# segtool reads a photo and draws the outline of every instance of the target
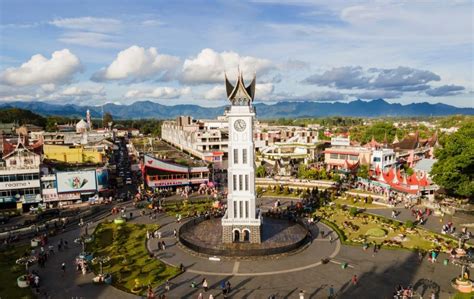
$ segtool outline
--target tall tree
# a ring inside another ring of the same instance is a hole
[[[442,147],[435,151],[435,155],[438,160],[434,165],[431,174],[434,182],[445,189],[449,194],[463,197],[467,197],[472,200],[474,199],[474,122],[471,121],[462,126],[456,133],[445,136],[441,141]]]

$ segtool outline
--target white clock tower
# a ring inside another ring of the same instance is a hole
[[[222,220],[223,232],[223,243],[244,242],[257,243],[261,243],[261,224],[262,222],[260,213],[256,208],[254,148],[253,135],[253,122],[255,115],[255,111],[252,105],[255,93],[256,76],[255,75],[250,85],[246,87],[240,72],[236,83],[234,87],[225,76],[225,80],[227,95],[231,103],[230,109],[226,113],[229,124],[228,167],[228,185],[227,210]]]

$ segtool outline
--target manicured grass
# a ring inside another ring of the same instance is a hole
[[[453,299],[470,299],[474,298],[474,293],[467,294],[463,293],[458,293],[454,295]]]
[[[444,252],[449,248],[456,247],[458,243],[454,240],[420,228],[415,228],[412,230],[407,230],[402,223],[387,218],[361,213],[354,217],[351,216],[348,210],[339,209],[335,207],[323,207],[316,212],[316,215],[335,226],[340,230],[345,237],[343,241],[350,243],[374,243],[381,244],[385,241],[387,247],[394,247],[412,249],[430,250],[440,246]],[[407,239],[398,243],[394,238],[399,238],[403,233]],[[383,229],[386,233],[385,237],[380,233],[373,234],[370,232],[376,232]]]
[[[370,203],[364,203],[364,199],[362,198],[355,202],[351,199],[342,198],[338,198],[333,202],[336,204],[351,206],[367,209],[376,208],[380,209],[381,208],[388,208],[387,206],[383,205],[376,204]]]
[[[261,193],[261,196],[266,197],[264,196],[273,197],[291,198],[299,199],[301,196],[293,192],[294,193],[291,193],[285,194],[283,191],[279,193],[278,193],[274,191],[268,190],[266,191]]]
[[[24,246],[11,247],[7,249],[0,251],[0,298],[35,298],[30,288],[26,288],[22,289],[17,286],[17,278],[21,275],[25,274],[25,265],[16,265],[16,260],[22,256],[30,247],[27,245],[23,245]]]
[[[201,213],[201,214],[211,209],[214,202],[214,200],[208,199],[197,201],[186,201],[174,203],[169,203],[164,205],[167,214],[174,217],[176,214],[180,214],[183,218],[194,214],[194,212]]]
[[[87,251],[93,252],[95,257],[100,256],[109,256],[110,260],[103,268],[104,273],[110,273],[113,278],[113,285],[118,288],[128,292],[135,286],[135,279],[139,279],[139,283],[143,288],[142,294],[144,294],[148,285],[155,287],[163,283],[168,279],[178,274],[180,270],[167,265],[154,257],[150,257],[145,244],[146,232],[155,230],[159,227],[155,225],[132,224],[128,223],[118,225],[109,222],[107,223],[101,223],[96,229],[94,233],[94,241],[87,246]],[[94,272],[98,273],[100,268],[99,265],[93,265]]]

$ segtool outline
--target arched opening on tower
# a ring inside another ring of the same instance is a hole
[[[250,242],[250,231],[248,230],[244,230],[243,233],[243,241],[246,242]]]
[[[239,242],[240,240],[240,232],[239,230],[235,230],[234,233],[234,242]]]

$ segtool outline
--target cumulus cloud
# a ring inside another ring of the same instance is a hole
[[[426,90],[426,94],[431,96],[433,97],[450,96],[460,94],[460,92],[466,89],[462,86],[454,85],[444,85],[439,87]]]
[[[271,61],[249,56],[241,56],[237,53],[231,51],[217,52],[212,49],[206,48],[201,51],[195,58],[187,59],[184,62],[180,81],[189,84],[209,84],[223,82],[224,78],[224,72],[227,70],[231,74],[235,72],[239,66],[245,77],[250,78],[253,74],[255,72],[260,75],[264,74],[274,67]]]
[[[107,67],[102,69],[93,75],[91,79],[94,81],[123,80],[132,82],[135,81],[144,81],[154,79],[165,81],[173,79],[180,62],[179,58],[172,56],[158,53],[157,49],[153,47],[147,49],[134,45],[118,53],[116,59]]]
[[[424,70],[420,70],[408,67],[400,67],[391,69],[373,68],[366,70],[359,66],[346,66],[342,67],[336,67],[321,74],[315,74],[304,79],[302,83],[333,87],[340,89],[378,89],[398,91],[417,91],[429,89],[428,82],[440,81],[440,76],[430,71]]]
[[[187,87],[183,88],[163,87],[159,87],[152,90],[145,90],[133,89],[128,91],[125,95],[126,98],[143,98],[166,99],[175,99],[180,97],[184,95],[187,95],[191,93],[191,88]]]
[[[122,24],[120,20],[108,18],[82,17],[76,18],[62,18],[54,19],[48,23],[60,28],[76,30],[98,32],[113,32],[121,28]]]
[[[79,58],[72,53],[67,48],[62,50],[53,52],[51,58],[49,59],[40,54],[37,54],[31,57],[30,60],[24,63],[19,67],[15,67],[7,68],[4,72],[0,74],[0,82],[13,86],[22,86],[46,84],[61,84],[66,82],[72,78],[74,74],[81,70],[81,64]]]
[[[205,92],[204,97],[205,99],[210,100],[219,100],[226,99],[225,89],[224,85],[217,85]]]

